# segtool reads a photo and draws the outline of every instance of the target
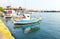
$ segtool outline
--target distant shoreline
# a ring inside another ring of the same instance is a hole
[[[40,11],[43,12],[60,12],[60,11]]]
[[[54,10],[49,11],[45,11],[41,10],[42,11],[35,10],[37,11],[31,10],[32,11],[28,10],[31,12],[60,12],[60,11],[52,11]]]

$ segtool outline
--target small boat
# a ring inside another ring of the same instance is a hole
[[[20,25],[27,24],[33,24],[38,22],[42,20],[42,17],[38,18],[33,18],[29,20],[21,20],[23,19],[18,20],[16,19],[12,19],[13,23],[16,24],[22,24]]]
[[[11,16],[4,16],[5,19],[11,19],[13,17]]]

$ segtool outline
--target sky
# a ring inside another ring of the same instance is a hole
[[[19,7],[20,6],[24,8],[28,9],[41,10],[60,10],[60,0],[0,0],[0,6],[1,6],[5,7],[9,5],[13,7]]]

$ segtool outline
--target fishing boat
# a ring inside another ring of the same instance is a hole
[[[40,22],[42,19],[42,17],[38,18],[32,18],[29,20],[25,20],[19,19],[21,20],[17,19],[19,20],[15,19],[14,19],[11,21],[15,24],[22,24],[20,25],[27,24],[32,24]]]
[[[8,10],[7,9],[5,15],[4,13],[4,18],[12,18],[12,14],[13,16],[15,12],[14,10],[9,10],[11,9],[10,6]]]

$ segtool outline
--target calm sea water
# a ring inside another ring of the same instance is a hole
[[[36,12],[35,14],[35,12],[31,14],[33,17],[37,17],[37,18],[41,16],[43,17],[42,21],[40,23],[28,25],[14,25],[11,20],[4,20],[4,22],[7,26],[15,38],[16,39],[60,39],[60,13],[46,13]],[[27,29],[30,29],[31,27],[31,30],[24,31]]]

